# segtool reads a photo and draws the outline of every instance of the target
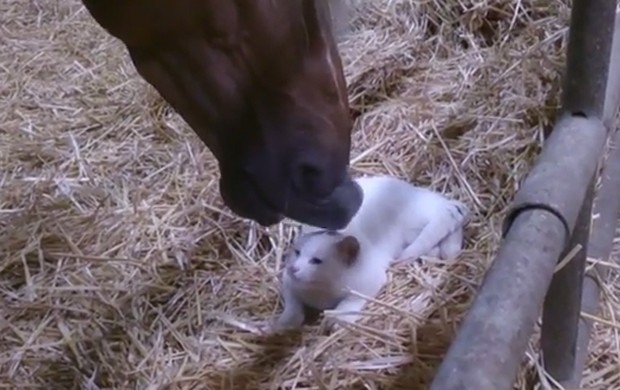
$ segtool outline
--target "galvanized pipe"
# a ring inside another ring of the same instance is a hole
[[[612,250],[620,209],[620,132],[616,131],[613,138],[610,153],[602,173],[601,187],[595,199],[593,213],[596,217],[592,222],[590,239],[587,256],[600,261],[608,261]],[[586,363],[592,326],[592,320],[586,317],[580,319],[579,323],[574,373],[570,379],[560,382],[565,388],[579,388],[582,380],[583,370]],[[608,275],[609,271],[606,267],[597,264],[585,277],[581,302],[581,312],[595,316],[598,312],[600,291],[599,283],[604,282]]]
[[[569,116],[560,119],[556,125],[533,168],[515,197],[514,217],[507,219],[508,227],[496,259],[487,274],[470,310],[466,316],[431,386],[431,390],[460,390],[464,389],[491,390],[511,389],[512,385],[549,285],[558,259],[563,250],[576,222],[579,208],[585,198],[587,186],[596,169],[599,157],[603,150],[606,132],[600,121]]]
[[[588,245],[587,257],[606,262],[610,257],[616,232],[617,224],[620,211],[620,131],[614,128],[617,124],[617,116],[620,106],[620,13],[616,13],[615,20],[615,25],[609,69],[603,121],[608,131],[615,130],[610,147],[610,151],[601,174],[601,186],[594,203],[594,213],[596,217],[592,222],[590,238]],[[607,268],[598,264],[585,276],[581,301],[581,312],[596,316],[599,308],[600,288],[599,284],[607,279],[609,272]],[[589,317],[580,318],[578,332],[574,374],[570,379],[561,383],[568,388],[576,388],[580,386],[588,354],[588,348],[593,322]]]

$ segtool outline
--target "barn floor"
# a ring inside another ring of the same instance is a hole
[[[495,253],[506,206],[539,151],[542,132],[554,121],[569,13],[565,0],[481,0],[420,2],[379,0],[361,2],[352,20],[353,31],[341,45],[355,118],[353,164],[354,174],[389,173],[443,192],[466,202],[475,212],[467,231],[466,249],[455,265],[429,263],[396,270],[378,301],[368,304],[366,317],[355,328],[328,336],[312,325],[295,335],[272,340],[255,334],[253,326],[279,313],[276,277],[281,252],[296,230],[292,223],[266,229],[236,218],[224,208],[218,194],[216,165],[210,153],[184,123],[135,72],[122,46],[96,25],[77,0],[32,1],[3,0],[0,9],[0,388],[22,389],[426,389]],[[620,355],[618,283],[606,286],[601,318],[596,321],[583,389],[620,389]],[[541,388],[536,335],[533,339],[514,389]]]

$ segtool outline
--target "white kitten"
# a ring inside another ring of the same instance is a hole
[[[412,185],[400,179],[386,176],[356,178],[364,193],[363,202],[358,212],[346,227],[339,231],[330,231],[307,225],[303,226],[301,234],[293,243],[287,255],[282,283],[282,295],[284,302],[284,310],[272,326],[272,330],[299,327],[305,321],[304,305],[320,310],[333,309],[344,312],[335,316],[338,320],[353,322],[357,320],[365,303],[365,299],[349,293],[348,288],[370,297],[375,297],[387,281],[386,271],[391,264],[414,261],[425,255],[453,261],[461,251],[463,238],[463,228],[469,219],[470,211],[463,203],[449,199],[438,193]]]

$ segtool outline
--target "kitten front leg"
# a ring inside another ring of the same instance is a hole
[[[273,332],[277,332],[289,329],[298,328],[302,326],[305,320],[305,313],[303,304],[288,288],[284,287],[282,292],[283,296],[283,305],[284,307],[282,312],[274,322],[268,327],[268,331]]]
[[[436,258],[441,258],[441,250],[440,245],[438,245],[434,247],[426,254],[427,257]],[[416,259],[419,260],[420,260],[420,258]]]

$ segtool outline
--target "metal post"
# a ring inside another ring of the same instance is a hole
[[[615,18],[616,0],[574,0],[571,14],[566,73],[564,78],[563,109],[570,114],[603,120],[604,110]],[[574,376],[578,329],[581,307],[582,292],[586,262],[587,244],[589,239],[593,192],[592,176],[583,203],[579,206],[580,212],[574,231],[565,251],[570,251],[579,243],[583,249],[562,269],[554,275],[543,305],[541,340],[542,356],[545,368],[548,374],[561,384],[573,386],[571,380]],[[586,127],[582,131],[590,131]]]
[[[590,240],[588,244],[587,257],[602,261],[608,261],[612,250],[620,208],[620,132],[616,129],[612,139],[608,158],[601,174],[601,186],[594,203],[594,214],[597,218],[592,221]],[[609,132],[615,124],[620,104],[620,14],[616,13],[614,35],[613,39],[606,94],[604,116],[603,121]],[[581,301],[581,312],[594,316],[598,312],[600,289],[599,283],[605,281],[608,276],[608,269],[600,265],[595,265],[585,277]],[[576,388],[580,386],[588,354],[588,348],[593,322],[591,318],[583,317],[579,322],[576,352],[575,370],[571,379],[561,384],[569,388]]]
[[[592,221],[591,236],[587,253],[588,257],[602,261],[607,261],[612,250],[620,208],[620,132],[617,131],[614,136],[609,157],[602,174],[601,187],[594,204],[594,214],[598,217]],[[567,388],[579,388],[582,378],[582,373],[588,353],[588,347],[592,325],[592,320],[588,318],[581,318],[579,322],[576,355],[575,371],[570,379],[560,384]],[[600,290],[599,283],[607,278],[608,271],[604,266],[596,265],[585,277],[582,296],[582,313],[596,315],[598,310]]]
[[[620,107],[620,13],[616,13],[615,20],[615,25],[612,43],[612,51],[610,56],[610,60],[605,100],[604,119],[604,123],[609,129],[613,126]]]
[[[615,24],[616,0],[573,0],[573,7],[571,13],[566,71],[564,76],[562,102],[564,112],[595,118],[603,118],[606,91],[612,42]]]
[[[572,378],[575,365],[578,325],[581,307],[582,287],[584,278],[591,219],[594,187],[591,180],[576,225],[570,240],[561,258],[565,256],[577,246],[581,245],[581,249],[564,267],[554,274],[543,304],[541,339],[541,344],[543,363],[546,370],[552,377],[563,385],[572,388],[576,385],[567,382]]]

